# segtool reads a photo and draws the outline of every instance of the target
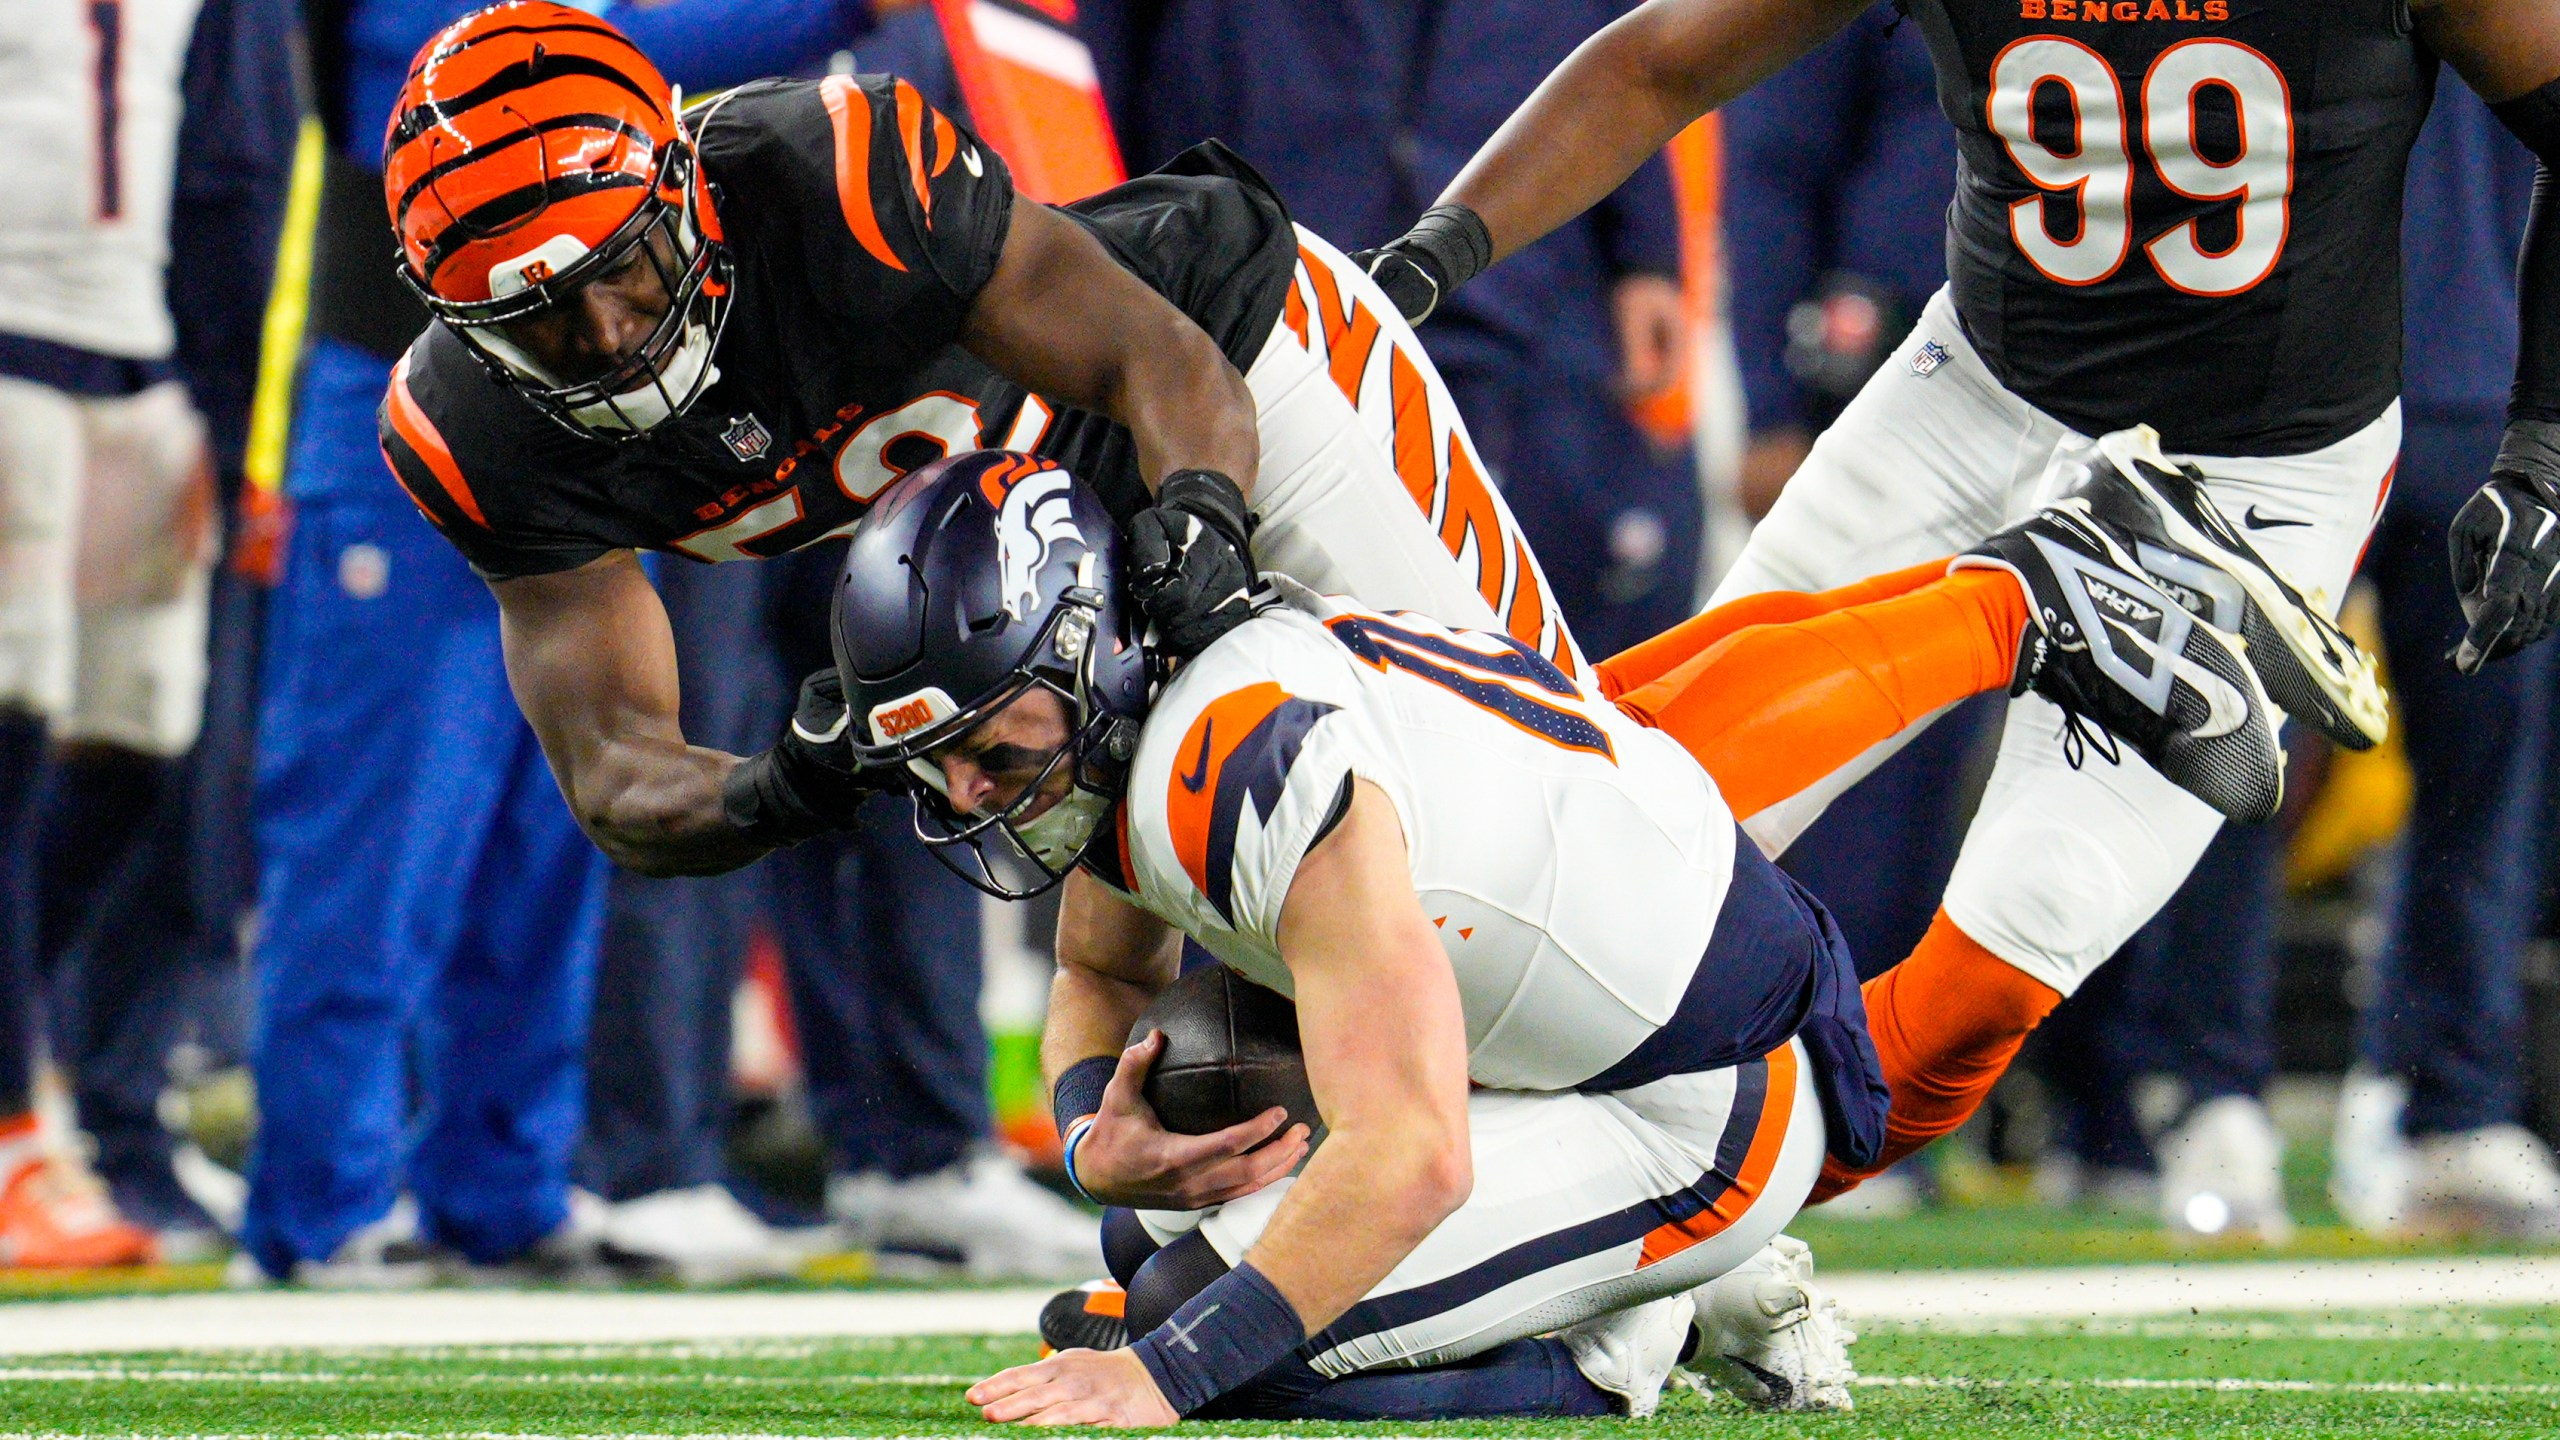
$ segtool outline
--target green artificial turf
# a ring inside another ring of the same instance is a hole
[[[1863,1376],[1854,1416],[1767,1418],[1703,1395],[1677,1394],[1654,1421],[1562,1424],[1469,1422],[1381,1427],[1192,1425],[1213,1433],[1510,1435],[1553,1434],[1783,1437],[2255,1436],[2560,1435],[2560,1309],[2465,1313],[2275,1316],[2017,1325],[1979,1334],[1900,1326],[1872,1327],[1854,1350]],[[0,1362],[0,1435],[332,1435],[450,1440],[491,1435],[924,1435],[979,1429],[959,1395],[967,1379],[1031,1355],[1029,1342],[1011,1338],[345,1352],[33,1358]]]

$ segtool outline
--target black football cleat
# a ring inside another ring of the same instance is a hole
[[[2083,722],[2100,727],[2096,745],[2111,761],[2117,758],[2112,736],[2130,745],[2161,774],[2235,821],[2260,822],[2274,815],[2282,800],[2284,758],[2275,738],[2275,706],[2243,656],[2240,641],[2197,618],[2147,579],[2117,539],[2088,516],[2085,500],[2074,495],[1994,535],[1952,562],[1951,568],[1996,568],[2010,572],[2026,589],[2033,616],[2021,642],[2010,694],[2034,691],[2066,712],[2065,750],[2076,769],[2089,745]]]
[[[1126,1347],[1130,1342],[1125,1317],[1126,1291],[1112,1280],[1094,1280],[1059,1293],[1044,1304],[1038,1322],[1043,1357],[1068,1349],[1111,1350]]]
[[[2350,750],[2369,750],[2389,733],[2388,699],[2375,662],[2248,541],[2203,491],[2201,470],[2171,465],[2150,426],[2104,435],[2098,443],[2103,460],[2075,495],[2087,501],[2091,515],[2121,538],[2152,581],[2210,624],[2245,640],[2244,655],[2282,711]]]

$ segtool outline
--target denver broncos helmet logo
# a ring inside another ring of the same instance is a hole
[[[1016,479],[1005,492],[997,521],[1002,609],[1015,622],[1025,621],[1041,604],[1038,577],[1057,541],[1088,544],[1072,514],[1072,479],[1066,471],[1050,467]]]

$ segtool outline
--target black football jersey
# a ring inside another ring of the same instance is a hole
[[[1967,336],[2008,389],[2076,429],[2092,434],[2149,422],[2174,452],[2245,455],[2297,454],[2332,444],[2372,422],[2399,394],[2402,189],[2406,159],[2432,99],[2435,63],[2413,40],[2405,0],[1904,0],[1932,50],[1942,107],[1959,133],[1959,186],[1949,214],[1948,260],[1953,296]]]
[[[735,264],[730,315],[712,358],[719,375],[684,415],[621,443],[577,436],[507,390],[443,324],[430,325],[399,361],[381,410],[382,447],[403,487],[482,575],[494,580],[567,570],[620,547],[665,550],[708,562],[776,555],[846,531],[896,478],[945,454],[983,446],[1035,450],[1090,480],[1122,514],[1144,502],[1131,436],[1108,418],[1041,400],[961,349],[957,342],[969,306],[994,273],[1016,198],[1001,157],[888,75],[752,84],[722,98],[696,124],[700,157]],[[1244,164],[1215,145],[1062,211],[1205,329],[1239,368],[1249,365],[1277,321],[1295,264],[1296,241],[1283,204]]]

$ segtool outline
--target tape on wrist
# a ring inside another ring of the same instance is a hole
[[[1209,1284],[1165,1321],[1130,1348],[1176,1411],[1187,1416],[1219,1395],[1242,1386],[1287,1357],[1306,1340],[1305,1326],[1289,1301],[1251,1264],[1243,1264]]]

